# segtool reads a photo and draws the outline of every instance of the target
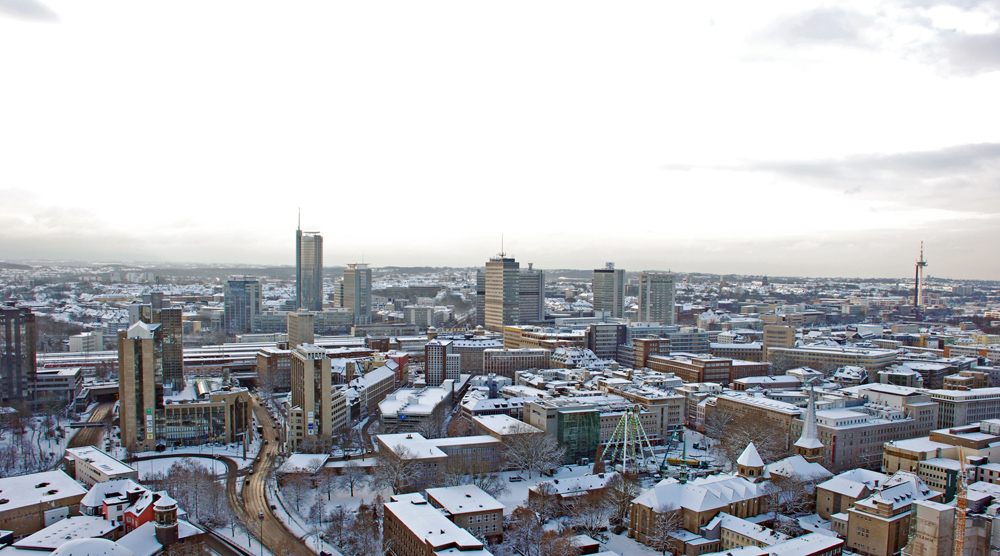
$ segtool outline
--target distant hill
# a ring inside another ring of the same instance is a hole
[[[12,263],[0,262],[0,269],[21,270],[31,270],[32,267],[25,265]]]

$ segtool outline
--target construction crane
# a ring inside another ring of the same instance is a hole
[[[966,516],[968,503],[967,496],[967,492],[966,471],[964,463],[964,458],[960,447],[959,452],[959,457],[961,468],[961,474],[958,487],[955,524],[953,556],[964,556],[964,551],[966,527]]]

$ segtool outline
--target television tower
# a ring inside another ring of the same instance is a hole
[[[929,264],[924,260],[923,249],[923,243],[921,240],[920,259],[915,264],[915,284],[914,303],[915,315],[919,316],[919,312],[922,301],[923,275],[923,269]]]

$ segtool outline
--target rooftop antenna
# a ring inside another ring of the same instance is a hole
[[[298,229],[301,230],[301,207],[299,207],[298,210]]]

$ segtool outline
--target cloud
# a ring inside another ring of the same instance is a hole
[[[44,22],[55,22],[59,21],[58,15],[42,3],[35,0],[0,0],[0,13],[15,18],[29,21]]]
[[[965,74],[974,74],[984,72],[1000,70],[1000,31],[990,33],[974,34],[956,32],[952,33],[946,33],[942,32],[937,46],[938,56],[943,59],[954,72]]]
[[[873,25],[874,21],[872,17],[857,11],[838,7],[823,7],[802,12],[778,21],[770,26],[765,34],[769,39],[795,46],[813,44],[831,44],[849,46],[870,46],[864,32]]]
[[[765,172],[786,177],[792,180],[834,189],[848,194],[933,208],[945,208],[961,212],[1000,214],[1000,143],[979,143],[954,146],[934,151],[922,151],[887,154],[863,154],[840,158],[799,161],[779,161],[751,163],[732,169]]]

